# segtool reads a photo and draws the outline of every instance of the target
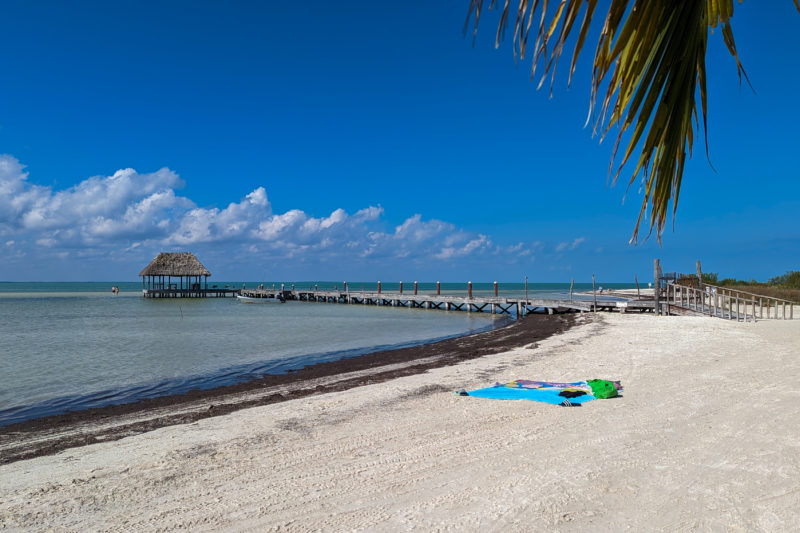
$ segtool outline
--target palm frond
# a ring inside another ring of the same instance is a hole
[[[640,224],[646,217],[650,228],[648,237],[655,229],[659,242],[664,229],[671,201],[674,221],[687,154],[691,157],[698,120],[696,97],[700,97],[704,136],[707,130],[707,94],[705,61],[709,31],[721,25],[723,39],[736,64],[739,77],[749,81],[739,59],[730,23],[734,10],[733,0],[715,0],[679,2],[657,2],[645,0],[611,0],[595,50],[590,101],[590,121],[594,119],[593,133],[603,138],[614,125],[619,129],[609,168],[615,183],[636,150],[639,154],[635,167],[628,181],[628,188],[640,177],[643,200],[631,239],[634,243],[638,241]],[[513,37],[513,53],[524,61],[535,12],[539,12],[536,38],[532,54],[531,79],[535,77],[537,66],[543,63],[544,71],[538,87],[550,76],[552,89],[557,65],[567,39],[577,26],[578,32],[568,77],[570,83],[596,11],[598,0],[562,0],[551,10],[547,0],[519,0]],[[510,0],[505,0],[494,45],[499,46],[509,22]],[[484,0],[472,0],[464,31],[473,16],[475,36]],[[619,148],[626,133],[629,137],[621,161],[614,173],[613,169]],[[496,8],[497,0],[489,0],[489,10]],[[598,106],[598,96],[604,86],[605,94]],[[582,8],[585,14],[576,27]],[[800,0],[793,1],[800,12]]]

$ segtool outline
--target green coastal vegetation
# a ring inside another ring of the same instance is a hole
[[[724,278],[720,279],[718,273],[702,273],[702,281],[704,284],[715,285],[721,287],[729,287],[759,295],[789,300],[800,304],[800,271],[787,271],[785,274],[771,278],[764,282],[758,281],[753,279],[747,280],[742,280],[734,278]]]

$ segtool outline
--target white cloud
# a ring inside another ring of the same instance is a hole
[[[302,211],[295,209],[281,215],[275,215],[260,223],[257,230],[254,232],[254,236],[266,241],[270,241],[278,239],[284,232],[288,232],[289,228],[293,228],[305,222],[306,216]]]
[[[224,209],[210,208],[212,209],[194,208],[176,218],[177,228],[164,240],[164,244],[179,244],[184,245],[225,240],[232,241],[241,240],[247,237],[271,211],[264,187],[260,187],[247,195],[240,203],[231,203]]]
[[[485,235],[478,235],[477,238],[471,239],[459,246],[446,246],[438,253],[434,256],[441,259],[449,259],[455,257],[462,257],[478,251],[484,250],[491,246],[491,243]],[[454,240],[450,238],[448,240],[452,245]]]
[[[110,217],[119,217],[128,207],[134,207],[138,203],[146,208],[147,200],[171,199],[172,205],[162,207],[172,207],[176,199],[172,189],[182,187],[183,183],[175,173],[165,168],[150,174],[138,174],[132,168],[116,171],[111,177],[92,177],[66,190],[54,193],[48,188],[40,187],[31,189],[37,193],[22,215],[23,226],[28,229],[48,229],[72,226],[76,223],[90,232],[94,222]]]
[[[426,220],[418,213],[386,231],[382,206],[369,206],[350,214],[338,207],[324,217],[315,217],[299,209],[273,214],[265,189],[261,186],[225,208],[201,207],[177,192],[185,184],[176,173],[166,168],[150,173],[140,173],[130,168],[119,170],[108,176],[94,176],[64,190],[33,184],[23,166],[13,156],[1,155],[0,160],[0,233],[9,247],[24,242],[43,253],[49,249],[53,256],[75,250],[81,253],[147,253],[152,250],[193,248],[210,243],[223,243],[223,247],[253,254],[265,253],[271,256],[326,260],[333,257],[374,259],[409,258],[418,261],[442,260],[488,253],[495,248],[487,236],[463,231],[442,220]]]
[[[185,182],[167,167],[152,173],[141,173],[129,168],[116,171],[111,176],[94,176],[62,191],[32,183],[24,167],[13,157],[0,154],[0,226],[6,271],[15,272],[30,261],[46,258],[51,261],[57,258],[73,261],[89,258],[135,262],[148,260],[159,251],[188,250],[225,256],[233,264],[240,259],[277,261],[288,258],[307,264],[349,265],[353,261],[379,266],[429,268],[464,260],[495,264],[500,259],[504,264],[530,262],[537,256],[575,250],[587,239],[580,237],[553,244],[539,241],[496,244],[488,235],[464,230],[451,223],[414,214],[393,227],[386,222],[384,208],[375,204],[350,213],[338,207],[323,216],[315,216],[298,208],[274,214],[265,187],[259,187],[223,208],[199,206],[179,192]]]
[[[586,240],[584,237],[579,237],[570,242],[569,241],[561,242],[555,248],[556,252],[569,251],[575,250],[578,246]]]
[[[164,234],[175,214],[193,205],[191,201],[175,194],[175,189],[183,186],[182,180],[168,168],[147,174],[140,174],[131,169],[120,170],[109,176],[91,177],[65,190],[53,192],[52,188],[30,183],[23,166],[13,157],[0,154],[0,235],[30,235],[32,241],[43,247],[74,246],[100,246],[114,244],[135,237],[151,239]]]
[[[5,155],[0,155],[0,235],[9,234],[19,230],[22,224],[21,216],[30,210],[35,203],[42,197],[48,194],[48,190],[43,187],[33,186],[27,182],[28,173],[24,171],[24,167],[13,157]]]

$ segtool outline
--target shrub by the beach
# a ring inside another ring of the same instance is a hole
[[[702,280],[704,284],[715,285],[721,287],[734,287],[739,290],[763,296],[788,300],[800,303],[800,271],[787,271],[785,274],[771,278],[767,282],[762,282],[752,279],[748,281],[734,278],[727,278],[719,279],[718,273],[702,273]],[[688,276],[678,280],[678,282],[689,286],[696,287],[697,276]]]
[[[791,289],[800,289],[800,271],[787,271],[784,275],[775,277],[770,279],[768,283],[771,285],[776,285]]]

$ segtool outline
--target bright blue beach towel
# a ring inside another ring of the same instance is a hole
[[[596,399],[593,395],[587,394],[571,398],[566,398],[559,395],[563,388],[513,388],[503,385],[501,385],[467,392],[471,396],[494,399],[501,399],[518,400],[522,399],[560,405],[567,399],[573,404],[581,404]]]

